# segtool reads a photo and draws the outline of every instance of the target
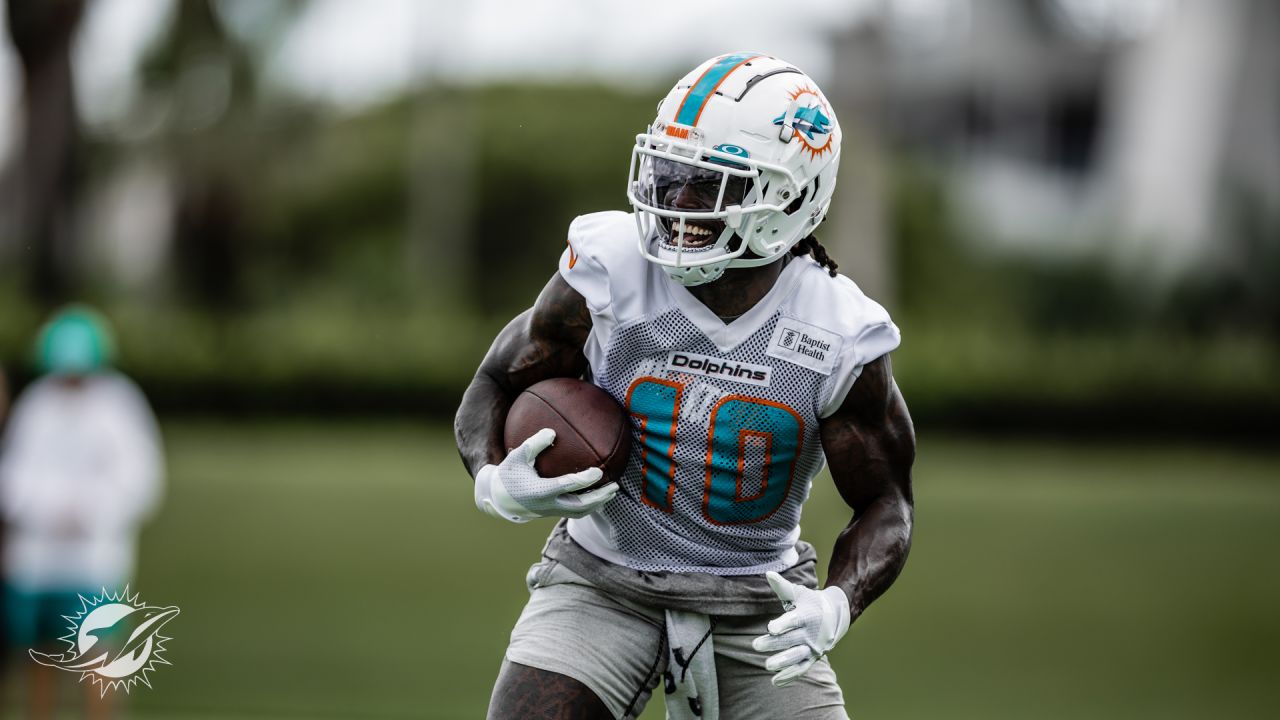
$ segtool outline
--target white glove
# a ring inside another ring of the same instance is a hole
[[[521,524],[537,517],[556,516],[579,518],[592,513],[615,496],[620,486],[615,482],[581,494],[573,494],[599,481],[603,473],[598,467],[553,478],[541,478],[533,466],[537,455],[551,445],[555,438],[555,431],[545,427],[509,453],[500,465],[485,465],[475,477],[475,500],[478,508],[488,514]]]
[[[769,635],[757,637],[753,642],[754,649],[760,652],[775,653],[766,662],[766,670],[776,673],[771,680],[775,686],[781,687],[789,684],[803,675],[845,635],[851,622],[848,598],[840,588],[833,586],[817,591],[788,581],[776,572],[767,572],[766,576],[773,590],[781,601],[786,612],[768,624]]]

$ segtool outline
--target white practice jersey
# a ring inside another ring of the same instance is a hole
[[[160,438],[154,417],[141,391],[128,379],[116,373],[100,373],[85,377],[79,387],[72,388],[50,375],[33,382],[16,401],[0,454],[0,510],[5,521],[4,572],[8,582],[33,590],[56,589],[114,588],[128,582],[133,571],[139,525],[158,503],[164,471]]]
[[[564,279],[585,298],[594,322],[585,349],[593,382],[611,394],[630,413],[633,440],[631,455],[618,496],[595,514],[568,522],[568,534],[587,551],[606,560],[642,571],[706,572],[722,575],[757,574],[795,564],[800,512],[812,480],[825,463],[817,424],[841,405],[864,365],[897,347],[900,334],[886,312],[845,276],[834,277],[808,257],[791,257],[773,289],[747,313],[727,324],[637,251],[636,226],[630,213],[604,212],[579,217],[572,223],[559,270]]]

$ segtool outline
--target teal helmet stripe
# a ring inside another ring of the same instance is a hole
[[[677,112],[674,122],[682,125],[695,126],[704,106],[710,97],[729,74],[742,65],[760,55],[749,53],[739,53],[722,57],[706,70],[688,91]]]

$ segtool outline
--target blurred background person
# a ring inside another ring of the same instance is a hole
[[[7,526],[4,567],[10,647],[24,655],[28,647],[62,653],[67,649],[58,639],[68,633],[68,619],[83,612],[82,600],[122,591],[133,576],[139,525],[156,505],[160,494],[163,463],[158,428],[144,396],[128,378],[111,369],[114,342],[106,320],[87,307],[70,307],[59,312],[41,329],[36,345],[37,366],[42,375],[17,397],[0,455],[0,503]],[[80,678],[43,665],[23,663],[29,670],[28,704],[31,718],[54,717],[58,681],[73,683]],[[91,717],[104,717],[113,698],[91,683],[83,683]]]

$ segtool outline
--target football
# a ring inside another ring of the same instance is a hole
[[[620,478],[625,469],[630,449],[630,424],[623,409],[607,392],[588,382],[570,378],[553,378],[533,385],[520,394],[511,406],[505,422],[504,441],[508,450],[514,449],[542,428],[551,428],[557,433],[554,443],[537,456],[535,468],[542,477],[554,477],[595,467],[600,467],[604,475],[594,488]]]

